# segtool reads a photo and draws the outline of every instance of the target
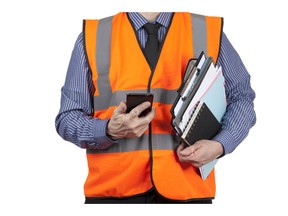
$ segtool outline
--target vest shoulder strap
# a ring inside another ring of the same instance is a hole
[[[219,54],[223,29],[223,18],[221,17],[207,16],[191,13],[191,24],[192,28],[194,56],[198,57],[202,50],[206,55],[214,57],[213,58],[214,63],[216,63]]]
[[[96,51],[95,53],[97,36],[96,32],[99,20],[83,20],[83,38],[84,48],[86,56],[87,61],[88,59],[89,68],[92,74],[96,74]]]
[[[110,56],[111,40],[112,22],[113,16],[105,18],[98,20],[84,20],[83,23],[84,45],[86,52],[86,57],[87,57],[92,74],[102,73],[106,73],[109,69],[110,65]]]

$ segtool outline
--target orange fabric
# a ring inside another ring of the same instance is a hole
[[[148,157],[150,153],[148,149],[129,152],[87,154],[89,173],[85,185],[85,195],[89,197],[103,197],[107,196],[118,197],[126,197],[146,192],[154,185],[157,191],[164,197],[175,200],[185,200],[197,198],[214,197],[216,188],[215,185],[214,170],[204,182],[201,178],[198,169],[190,165],[179,163],[177,156],[174,150],[153,150],[152,153],[153,158]],[[147,90],[148,86],[148,81],[151,74],[150,68],[145,58],[139,45],[134,31],[125,12],[113,16],[112,25],[111,52],[110,61],[109,78],[112,90],[112,93],[119,90]],[[153,76],[151,84],[151,88],[158,88],[170,90],[176,90],[181,83],[188,59],[198,57],[193,55],[191,16],[189,13],[175,13],[170,28],[168,32],[156,67]],[[164,104],[158,102],[152,104],[156,109],[156,114],[152,122],[152,134],[174,134],[171,125],[171,113],[170,115],[171,104]],[[208,54],[217,59],[219,49],[221,30],[221,18],[207,18],[208,38]],[[92,70],[93,76],[93,81],[97,90],[97,70],[95,66],[95,43],[87,40],[95,40],[95,35],[90,35],[91,31],[96,32],[93,28],[97,28],[97,21],[91,21],[85,25],[93,22],[92,27],[86,28],[86,45],[94,43],[92,50],[88,52],[89,62],[90,66],[95,68]],[[95,112],[94,117],[106,119],[111,117],[115,106],[108,109]],[[152,172],[153,185],[150,178],[150,172]],[[152,160],[152,171],[149,165]],[[152,147],[158,144],[152,142]]]
[[[167,123],[167,121],[163,121],[163,119],[170,120],[171,118],[170,110],[172,106],[173,105],[166,105],[159,103],[153,103],[153,106],[156,107],[156,113],[154,119],[152,123],[153,129],[153,133],[158,134],[169,134],[174,133],[174,131],[170,123]]]
[[[218,17],[206,17],[207,29],[207,36],[208,50],[209,55],[213,57],[214,64],[216,64],[217,59],[219,50],[220,48],[220,39],[217,40],[217,36],[218,38],[221,34],[222,30],[222,18]]]
[[[87,158],[88,162],[89,172],[84,188],[86,197],[104,197],[108,196],[117,197],[130,196],[138,194],[143,193],[149,190],[152,186],[149,173],[150,169],[149,158],[149,151],[137,151],[135,152],[116,153],[94,154],[87,154]],[[141,172],[135,173],[135,170],[141,170]]]
[[[153,151],[153,169],[152,173],[153,179],[154,184],[160,194],[165,197],[176,200],[186,200],[194,198],[200,198],[215,197],[215,190],[214,171],[211,172],[208,178],[204,181],[202,180],[198,169],[186,163],[180,163],[177,156],[176,152],[168,150],[160,150],[156,151]]]

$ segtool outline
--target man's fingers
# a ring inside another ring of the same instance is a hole
[[[130,111],[130,116],[131,118],[135,118],[139,116],[143,111],[151,106],[151,103],[147,101],[148,102],[144,102],[134,108]]]
[[[153,119],[155,115],[155,108],[152,108],[151,112],[150,112],[146,115],[142,117],[139,117],[138,113],[139,109],[138,111],[136,110],[137,114],[133,113],[133,109],[128,115],[125,116],[127,117],[125,122],[127,123],[126,125],[132,129],[140,126],[148,126],[149,124]]]
[[[109,135],[113,135],[113,137],[121,138],[126,137],[139,137],[148,129],[149,125],[149,124],[152,120],[155,114],[155,108],[152,108],[152,111],[150,112],[145,116],[139,118],[140,113],[152,105],[151,104],[150,102],[145,102],[132,109],[130,113],[126,113],[127,107],[126,103],[122,102],[121,102],[118,107],[116,107],[113,113],[111,120],[109,121],[108,128],[107,130]]]
[[[201,146],[197,143],[196,143],[191,146],[187,147],[183,149],[181,148],[183,147],[178,147],[177,151],[179,158],[180,161],[182,162],[186,162],[190,163],[195,166],[198,167],[204,164],[201,163],[205,160],[203,157],[203,152],[201,152]]]
[[[185,157],[189,156],[195,152],[199,147],[195,144],[193,145],[192,145],[188,147],[185,148],[180,151],[179,150],[179,154],[183,157]]]

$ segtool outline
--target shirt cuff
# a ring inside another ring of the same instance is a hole
[[[233,152],[236,147],[236,143],[233,136],[231,135],[229,131],[225,130],[221,130],[212,140],[220,142],[222,144],[224,152],[223,152],[222,156],[223,156],[232,152]]]
[[[96,142],[89,146],[89,148],[98,149],[106,149],[110,147],[112,145],[119,142],[116,141],[118,140],[113,140],[107,136],[106,132],[106,128],[107,124],[109,121],[109,119],[105,120],[97,119],[95,119],[93,127],[93,135],[95,139]]]

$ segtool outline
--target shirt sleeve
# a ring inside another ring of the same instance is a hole
[[[240,57],[229,41],[226,35],[223,32],[219,55],[217,63],[219,66],[221,65],[224,78],[225,78],[225,88],[227,100],[227,109],[226,113],[223,118],[222,127],[221,131],[212,139],[221,143],[224,149],[224,155],[233,152],[237,146],[241,143],[248,134],[251,127],[253,127],[256,122],[256,115],[254,110],[254,106],[255,92],[251,87],[250,80],[250,76],[243,63]]]
[[[59,112],[56,117],[55,124],[57,132],[64,140],[72,142],[81,148],[98,149],[104,149],[116,142],[107,137],[106,132],[106,126],[109,120],[104,120],[93,118],[93,97],[95,89],[94,88],[91,75],[85,54],[83,44],[83,34],[81,33],[77,39],[72,53],[66,76],[65,83],[61,90],[61,103]]]

